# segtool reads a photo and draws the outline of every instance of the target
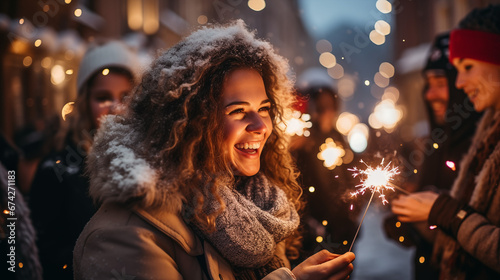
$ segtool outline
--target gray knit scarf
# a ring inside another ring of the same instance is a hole
[[[278,243],[292,234],[299,224],[299,217],[294,206],[279,187],[272,185],[265,176],[259,174],[244,179],[236,187],[230,186],[221,186],[219,194],[226,207],[224,211],[216,218],[216,228],[214,232],[198,232],[216,248],[222,256],[234,266],[242,268],[259,268],[272,260]],[[220,208],[220,203],[211,196],[207,199],[208,205],[207,210],[211,211]]]

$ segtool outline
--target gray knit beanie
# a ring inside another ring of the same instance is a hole
[[[132,75],[134,79],[137,79],[139,75],[140,65],[137,56],[128,46],[121,42],[117,41],[111,41],[101,45],[89,48],[82,59],[78,72],[77,81],[77,90],[80,95],[82,89],[89,79],[97,72],[108,67],[119,67],[129,71]]]

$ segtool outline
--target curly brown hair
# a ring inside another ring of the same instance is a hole
[[[261,155],[261,172],[271,181],[282,188],[293,203],[299,210],[301,189],[296,181],[297,175],[292,159],[287,149],[287,141],[282,130],[277,129],[276,124],[282,120],[283,112],[294,100],[291,80],[287,75],[289,70],[287,61],[275,53],[270,44],[255,38],[254,33],[248,31],[241,20],[228,26],[205,27],[195,32],[157,58],[145,75],[130,100],[128,115],[125,121],[135,126],[142,136],[142,149],[152,165],[160,171],[160,181],[168,182],[169,188],[158,189],[159,195],[145,207],[158,207],[168,202],[169,191],[177,191],[183,196],[185,203],[193,212],[191,218],[208,230],[215,229],[215,219],[225,208],[216,191],[221,184],[234,183],[234,175],[229,161],[225,158],[220,144],[223,140],[222,127],[223,111],[221,101],[222,88],[227,75],[235,70],[244,68],[256,70],[262,76],[268,98],[272,101],[270,114],[273,121],[273,129]],[[207,213],[204,209],[204,203],[209,195],[215,197],[221,204],[219,211]]]

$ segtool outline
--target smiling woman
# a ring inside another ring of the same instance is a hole
[[[269,113],[271,104],[267,96],[264,83],[259,73],[254,70],[248,69],[238,69],[229,74],[223,85],[223,95],[222,93],[223,106],[226,110],[223,120],[224,132],[224,139],[223,143],[226,147],[224,150],[234,168],[237,175],[252,176],[256,174],[260,169],[260,156],[266,142],[272,131],[273,127],[272,121]]]
[[[473,10],[460,23],[459,28],[452,31],[450,38],[450,60],[458,70],[456,86],[466,92],[476,111],[485,112],[478,125],[470,148],[460,163],[460,170],[449,195],[430,192],[416,193],[393,201],[392,209],[402,222],[415,222],[427,220],[430,226],[438,229],[437,236],[434,242],[432,261],[440,268],[440,279],[500,279],[500,195],[500,174],[499,170],[500,158],[500,58],[498,50],[500,49],[500,5],[491,5],[485,8]]]
[[[89,161],[92,197],[103,204],[82,233],[75,248],[75,279],[112,279],[117,272],[142,279],[308,279],[346,279],[352,270],[353,253],[340,256],[323,251],[310,258],[291,271],[289,260],[297,256],[300,192],[290,154],[286,149],[284,133],[275,126],[293,100],[291,81],[287,77],[288,65],[282,57],[276,54],[270,44],[254,37],[254,33],[248,31],[241,20],[228,26],[203,27],[168,50],[153,63],[134,93],[124,117],[108,117],[98,132]]]

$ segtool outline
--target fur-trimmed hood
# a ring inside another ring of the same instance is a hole
[[[97,203],[114,202],[126,204],[132,201],[142,206],[147,206],[152,204],[156,199],[157,194],[160,187],[168,188],[168,184],[158,182],[159,171],[152,167],[150,163],[142,155],[146,154],[141,148],[141,138],[137,128],[130,124],[125,123],[122,117],[116,116],[106,116],[103,120],[100,128],[95,136],[94,143],[88,157],[88,172],[90,176],[90,195]],[[167,206],[170,210],[175,212],[180,210],[182,198],[180,193],[171,191],[172,203]]]

